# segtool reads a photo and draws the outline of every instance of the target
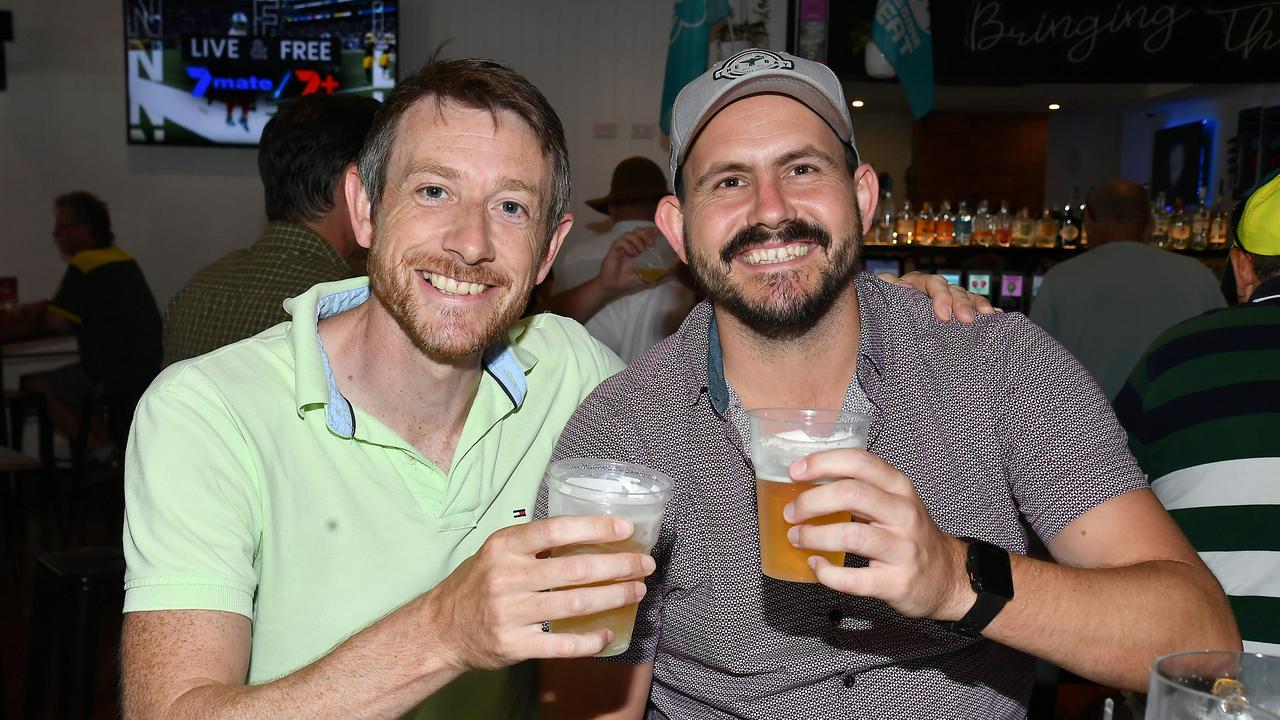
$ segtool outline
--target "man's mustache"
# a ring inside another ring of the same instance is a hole
[[[774,231],[758,225],[749,226],[738,231],[724,247],[720,254],[722,260],[727,266],[737,254],[752,247],[772,242],[790,243],[803,240],[811,242],[826,250],[831,245],[831,236],[824,228],[813,222],[805,220],[791,220]]]

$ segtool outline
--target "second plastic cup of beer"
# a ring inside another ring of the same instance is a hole
[[[666,504],[671,494],[672,479],[663,473],[635,464],[603,459],[564,459],[551,464],[547,476],[549,515],[602,515],[622,517],[632,522],[635,530],[630,538],[614,543],[575,545],[557,549],[552,554],[558,557],[589,553],[649,553],[656,542]],[[606,657],[622,653],[629,647],[638,605],[631,605],[581,617],[550,621],[551,632],[582,633],[604,628],[612,630],[615,639],[597,656]]]
[[[805,550],[792,546],[786,535],[792,525],[783,519],[783,508],[803,492],[824,481],[797,483],[790,478],[788,467],[797,459],[825,450],[865,447],[869,422],[868,415],[841,411],[789,408],[769,408],[748,411],[751,431],[750,454],[755,469],[761,562],[763,575],[780,580],[811,583],[818,581],[806,561],[810,557],[818,554],[837,566],[844,564],[844,553]],[[804,524],[815,525],[850,522],[851,514],[836,513],[806,520]]]

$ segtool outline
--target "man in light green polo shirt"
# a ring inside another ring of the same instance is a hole
[[[581,635],[543,633],[541,621],[601,611],[637,601],[655,564],[647,555],[618,554],[542,560],[536,556],[562,544],[617,541],[631,534],[629,522],[604,518],[561,518],[528,523],[536,490],[561,427],[588,391],[622,365],[576,323],[550,315],[517,322],[533,286],[545,276],[569,227],[567,157],[561,124],[541,94],[521,76],[489,60],[435,61],[396,86],[379,113],[358,169],[345,179],[359,243],[370,248],[370,278],[320,285],[286,304],[292,320],[249,339],[168,368],[143,397],[129,444],[126,478],[126,618],[122,645],[125,717],[521,717],[534,713],[531,677],[516,664],[532,658],[590,656],[609,641],[605,630]]]

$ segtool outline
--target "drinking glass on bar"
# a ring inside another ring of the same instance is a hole
[[[756,488],[762,573],[772,578],[796,582],[817,582],[816,577],[806,562],[810,556],[819,555],[836,565],[844,565],[844,554],[798,549],[789,542],[786,534],[792,525],[783,519],[783,508],[801,493],[824,480],[796,484],[790,477],[788,467],[797,459],[825,450],[865,447],[869,422],[868,415],[838,411],[790,408],[768,408],[748,411],[751,431],[750,452],[756,475]],[[849,522],[852,517],[844,512],[808,519],[804,524],[814,525]]]
[[[602,459],[561,459],[550,466],[547,477],[549,516],[578,515],[602,515],[622,517],[632,522],[634,529],[632,536],[620,542],[576,545],[557,549],[552,555],[558,557],[590,553],[649,553],[656,542],[666,504],[671,494],[672,479],[661,472],[631,463]],[[638,605],[634,604],[585,616],[550,621],[550,631],[565,633],[583,633],[605,628],[611,629],[615,638],[597,657],[606,657],[620,654],[629,648]]]
[[[1257,654],[1221,651],[1190,651],[1161,656],[1151,666],[1145,720],[1280,720],[1280,658]]]

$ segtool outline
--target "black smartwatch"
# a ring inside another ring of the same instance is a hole
[[[1014,595],[1009,554],[1002,548],[979,539],[958,537],[968,545],[966,568],[972,589],[978,594],[974,604],[962,618],[956,621],[942,623],[952,631],[965,637],[978,638],[987,625],[993,620]]]

